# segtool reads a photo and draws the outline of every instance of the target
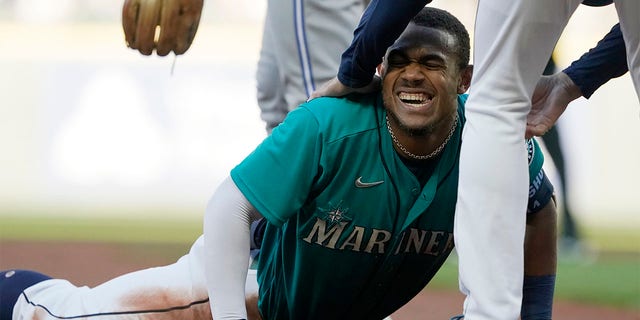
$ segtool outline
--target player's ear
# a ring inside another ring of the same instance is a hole
[[[383,77],[385,72],[386,72],[386,64],[387,55],[385,54],[386,55],[382,57],[382,59],[381,63],[377,66],[376,70],[378,75],[381,77]]]
[[[384,63],[384,59],[383,62],[377,66],[376,70],[378,74],[378,75],[382,76],[384,74],[385,70]]]
[[[467,65],[460,73],[460,78],[459,80],[457,93],[460,94],[465,93],[469,88],[471,82],[473,71],[473,65]]]

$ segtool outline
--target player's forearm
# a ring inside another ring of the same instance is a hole
[[[540,183],[536,183],[538,190],[529,199],[529,208],[534,210],[527,214],[527,221],[524,246],[525,262],[521,316],[521,320],[544,319],[552,319],[553,302],[557,264],[557,215],[555,201],[552,196],[553,187],[545,174]],[[547,202],[544,206],[534,209],[535,205]]]
[[[563,70],[580,89],[584,98],[589,98],[598,88],[611,79],[625,74],[628,70],[625,44],[619,24],[616,24],[606,36],[598,42],[597,46],[593,48],[576,60],[567,68]]]
[[[349,48],[343,53],[338,78],[342,84],[354,88],[361,88],[370,83],[374,75],[376,66],[380,63],[386,50],[404,30],[411,19],[427,4],[432,0],[372,0],[363,15],[358,26],[354,32],[354,38]]]
[[[244,290],[248,266],[249,248],[249,234],[251,220],[255,218],[255,211],[235,185],[231,178],[227,178],[217,189],[208,204],[204,220],[205,258],[205,271],[207,286],[213,318],[217,320],[228,319],[247,319],[245,303],[245,294]]]

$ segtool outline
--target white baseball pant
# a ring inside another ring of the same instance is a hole
[[[581,0],[479,0],[475,29],[474,50],[474,75],[466,108],[467,121],[464,130],[460,161],[459,189],[454,232],[456,249],[459,255],[460,290],[467,295],[464,307],[466,320],[518,320],[522,298],[523,260],[523,246],[526,217],[513,213],[526,211],[527,195],[527,161],[522,142],[525,132],[526,116],[530,109],[530,97],[559,37]],[[628,59],[638,93],[638,64],[639,10],[640,2],[636,0],[615,0],[627,48]]]

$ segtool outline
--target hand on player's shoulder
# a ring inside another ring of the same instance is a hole
[[[361,88],[352,88],[345,85],[336,77],[335,77],[321,85],[321,86],[312,93],[307,101],[309,101],[322,96],[337,97],[344,96],[353,93],[368,93],[373,92],[380,89],[381,85],[381,80],[378,76],[374,76],[373,80],[366,86]]]

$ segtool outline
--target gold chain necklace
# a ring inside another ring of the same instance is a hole
[[[444,148],[451,138],[457,126],[458,122],[458,114],[456,111],[455,115],[454,122],[452,126],[448,135],[441,145],[428,155],[416,155],[407,150],[398,140],[393,131],[390,125],[390,122],[387,114],[386,118],[386,123],[388,131],[391,136],[393,141],[402,152],[411,158],[418,160],[427,160],[432,158],[438,155]]]

